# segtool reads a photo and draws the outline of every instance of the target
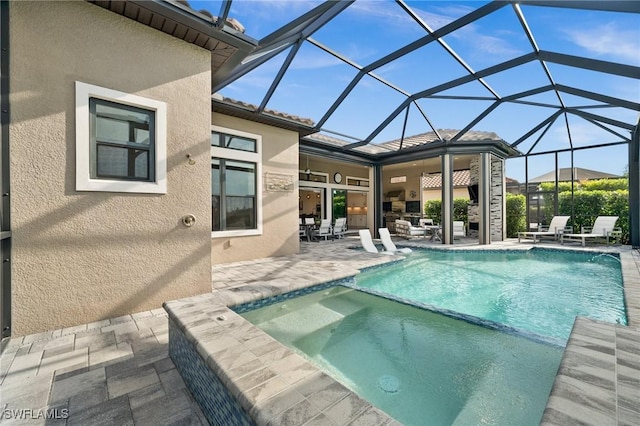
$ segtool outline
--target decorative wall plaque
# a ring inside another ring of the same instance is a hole
[[[294,188],[293,175],[274,173],[265,173],[264,186],[266,192],[293,192]]]

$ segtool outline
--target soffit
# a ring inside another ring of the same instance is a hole
[[[124,0],[120,1],[98,0],[86,0],[89,2],[118,14],[165,33],[176,38],[198,46],[211,52],[211,62],[212,84],[217,84],[228,72],[239,64],[257,45],[257,41],[230,25],[216,26],[217,18],[194,10],[182,3],[174,1],[146,1]]]

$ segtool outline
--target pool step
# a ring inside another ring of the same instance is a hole
[[[345,316],[341,313],[321,305],[316,304],[307,307],[303,310],[290,312],[284,314],[265,322],[260,325],[264,330],[270,333],[274,332],[278,334],[286,334],[289,339],[294,340],[314,333],[332,324],[340,322]],[[285,304],[283,309],[288,308]]]

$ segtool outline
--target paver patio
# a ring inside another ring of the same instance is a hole
[[[208,424],[201,411],[191,396],[168,354],[168,329],[166,311],[159,309],[13,339],[9,342],[0,359],[0,423],[5,424],[47,425],[52,424],[78,424],[107,425]],[[212,272],[213,291],[220,289],[231,290],[237,300],[295,287],[308,286],[352,275],[360,268],[395,260],[390,256],[374,255],[348,248],[359,243],[356,239],[302,244],[300,254],[278,258],[262,259],[215,266]],[[620,425],[640,420],[640,380],[640,332],[637,328],[640,320],[640,253],[627,249],[624,265],[627,306],[631,326],[626,328],[607,324],[600,328],[581,322],[582,334],[572,340],[592,351],[587,357],[597,353],[599,343],[606,353],[613,351],[610,366],[619,374],[604,385],[620,383],[607,410],[616,410]],[[560,371],[572,392],[556,383],[544,420],[559,425],[563,419],[563,410],[575,403],[594,403],[593,395],[601,395],[601,391],[591,383],[587,385],[576,384],[581,377],[588,382],[595,372],[585,375],[580,366],[571,367],[572,359],[563,360]],[[532,246],[508,241],[480,248],[527,248]],[[408,241],[396,240],[397,244],[412,246],[432,244],[422,239]],[[454,247],[480,247],[472,239],[456,243]],[[45,419],[45,409],[57,419]],[[620,347],[615,345],[616,328]],[[602,418],[594,415],[592,422]]]

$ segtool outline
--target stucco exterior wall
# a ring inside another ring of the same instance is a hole
[[[442,189],[431,189],[429,190],[423,190],[423,199],[425,202],[431,200],[442,200]],[[469,199],[469,193],[467,187],[460,188],[453,188],[453,199]]]
[[[90,322],[160,307],[164,301],[210,291],[210,75],[210,52],[85,2],[11,2],[10,7],[11,164],[13,249],[12,282],[13,336]],[[162,195],[75,191],[75,80],[149,98],[167,103],[167,193]],[[198,219],[194,227],[186,228],[181,223],[181,216],[192,213]],[[185,156],[191,153],[197,165],[189,166]]]
[[[263,190],[262,203],[263,231],[262,235],[237,237],[211,238],[211,260],[213,264],[218,264],[274,256],[282,256],[299,252],[298,219],[298,133],[213,112],[210,123],[219,126],[262,136],[262,176],[266,173],[278,173],[291,175],[294,181],[294,189],[290,192],[270,192]]]

